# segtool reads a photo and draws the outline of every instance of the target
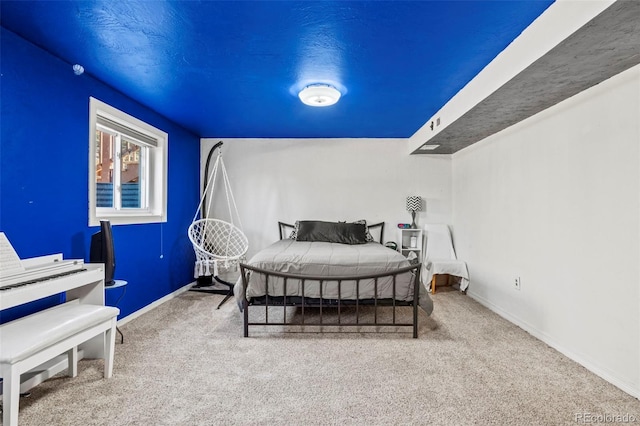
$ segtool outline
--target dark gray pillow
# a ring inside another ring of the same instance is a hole
[[[366,233],[366,238],[367,242],[374,242],[375,240],[371,233],[370,232],[365,220],[364,219],[362,220],[354,221],[353,223],[357,224],[360,223],[364,225],[365,225]]]
[[[328,242],[346,244],[363,244],[367,242],[366,233],[366,225],[361,223],[343,223],[316,221],[299,221],[297,230],[296,241],[313,241]]]

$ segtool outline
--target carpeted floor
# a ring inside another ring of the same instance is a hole
[[[630,416],[640,423],[640,402],[457,291],[444,290],[433,296],[435,307],[432,317],[420,314],[420,338],[412,340],[409,328],[398,333],[388,328],[377,334],[371,327],[355,333],[319,333],[252,327],[250,338],[242,338],[242,319],[235,303],[228,303],[219,310],[214,310],[222,296],[187,292],[123,326],[125,345],[117,344],[113,379],[102,379],[102,360],[81,361],[78,378],[56,377],[34,388],[30,397],[21,399],[19,425],[413,425],[487,425],[555,425],[583,423],[589,416]]]

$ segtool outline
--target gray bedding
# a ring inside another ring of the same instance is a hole
[[[409,265],[408,260],[399,253],[374,242],[351,245],[334,243],[297,241],[290,239],[284,239],[274,243],[257,253],[247,263],[252,266],[283,273],[328,277],[376,274],[388,272]],[[337,282],[323,281],[322,294],[323,299],[357,299],[355,282],[342,282],[339,295]],[[413,282],[410,272],[396,276],[395,300],[413,301]],[[262,274],[250,275],[246,298],[265,296],[265,280]],[[379,299],[394,298],[393,281],[391,277],[378,278],[377,289]],[[359,288],[359,299],[375,298],[375,289],[374,280],[361,280]],[[283,280],[270,277],[269,282],[268,295],[273,296],[282,296],[284,292]],[[420,305],[429,315],[433,308],[431,298],[420,283]],[[306,283],[304,297],[320,298],[320,283]],[[301,286],[299,282],[289,279],[286,288],[287,296],[302,296]],[[239,279],[233,290],[240,305],[242,303],[243,281]]]

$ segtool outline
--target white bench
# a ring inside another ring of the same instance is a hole
[[[105,306],[82,304],[72,301],[46,310],[40,311],[22,318],[0,325],[0,374],[3,380],[3,425],[8,426],[16,426],[18,422],[20,383],[20,375],[66,352],[68,356],[68,372],[70,377],[77,376],[78,345],[100,334],[104,334],[104,377],[108,378],[112,376],[115,338],[116,319],[119,312],[118,308]]]

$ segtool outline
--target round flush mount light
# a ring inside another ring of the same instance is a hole
[[[341,97],[341,93],[333,86],[326,84],[312,84],[307,86],[300,91],[298,96],[303,103],[310,106],[319,107],[331,106],[338,102],[339,98]]]

